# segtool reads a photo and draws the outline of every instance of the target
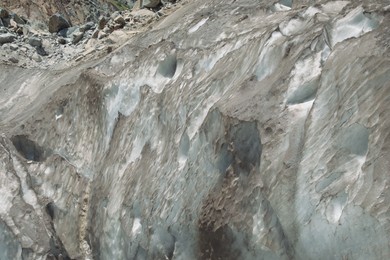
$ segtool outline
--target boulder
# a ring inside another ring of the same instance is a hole
[[[0,34],[0,44],[10,43],[14,41],[16,38],[16,36],[10,33],[6,33],[4,34]]]
[[[34,47],[42,47],[42,39],[39,38],[35,36],[33,36],[29,38],[29,44]]]
[[[142,3],[142,7],[146,7],[151,8],[157,7],[160,4],[160,0],[143,0]]]
[[[49,32],[54,33],[56,33],[61,30],[70,27],[70,24],[61,14],[57,13],[50,17],[48,27],[49,25]]]
[[[8,18],[9,17],[9,13],[6,9],[0,8],[0,18],[4,19],[2,18]]]

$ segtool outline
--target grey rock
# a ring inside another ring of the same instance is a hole
[[[39,38],[35,36],[33,36],[29,38],[29,44],[34,47],[42,47],[42,39]]]
[[[4,33],[6,34],[0,34],[0,44],[8,43],[12,43],[11,42],[15,41],[16,37],[14,34],[8,33]]]
[[[0,18],[8,18],[9,17],[9,13],[6,9],[2,8],[0,8]]]
[[[161,2],[160,0],[143,0],[142,3],[142,7],[146,7],[151,8],[157,7]]]
[[[70,24],[61,14],[57,13],[50,17],[48,25],[49,29],[49,32],[54,33],[55,33],[65,28],[71,27],[70,26]]]

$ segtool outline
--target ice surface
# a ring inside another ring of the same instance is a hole
[[[375,15],[365,14],[363,7],[357,7],[357,8],[349,12],[345,17],[338,20],[334,25],[331,35],[331,46],[334,47],[338,43],[350,38],[354,38],[362,36],[362,35],[375,29],[378,27],[382,17]]]

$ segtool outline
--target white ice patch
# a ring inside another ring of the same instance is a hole
[[[362,35],[375,29],[378,27],[382,19],[381,17],[374,15],[365,15],[364,10],[361,6],[356,8],[350,12],[343,18],[339,20],[335,23],[331,32],[331,47],[333,47],[338,43],[350,38],[356,38],[362,36]]]
[[[195,25],[188,30],[188,33],[191,34],[195,32],[202,26],[206,23],[209,18],[209,17],[205,18],[204,18]]]

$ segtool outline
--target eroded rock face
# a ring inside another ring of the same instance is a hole
[[[0,229],[4,230],[0,238],[0,258],[21,259],[69,258],[76,259],[386,259],[390,257],[389,151],[390,63],[388,39],[390,19],[385,1],[370,2],[324,1],[313,6],[307,1],[230,1],[215,0],[202,3],[189,3],[103,59],[82,63],[62,71],[32,70],[0,65],[0,128],[2,132],[0,143]]]

